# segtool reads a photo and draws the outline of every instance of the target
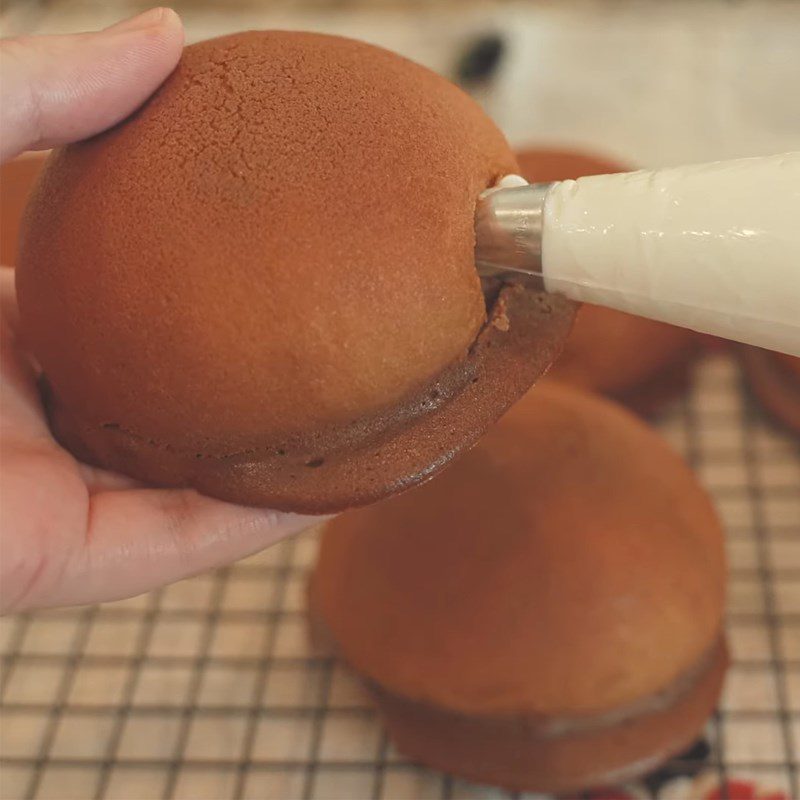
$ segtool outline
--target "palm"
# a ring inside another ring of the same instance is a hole
[[[40,403],[34,371],[18,340],[12,269],[0,267],[0,299],[2,303],[0,425],[2,459],[0,548],[2,557],[2,608],[7,609],[91,602],[128,596],[249,554],[310,523],[307,518],[256,509],[244,508],[204,497],[191,490],[150,489],[120,475],[80,464],[52,438]]]

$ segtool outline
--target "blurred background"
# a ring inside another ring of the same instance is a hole
[[[304,584],[317,547],[315,530],[242,563],[141,597],[105,606],[20,615],[0,621],[2,723],[1,800],[91,798],[261,798],[341,800],[435,798],[508,798],[507,794],[414,767],[392,751],[362,690],[329,654],[313,650],[305,631]],[[579,148],[637,168],[800,150],[800,0],[563,0],[516,2],[470,2],[466,0],[203,0],[172,3],[184,19],[190,42],[248,28],[306,29],[352,36],[396,50],[456,80],[478,99],[515,145]],[[685,456],[711,492],[725,524],[731,570],[728,626],[733,657],[724,702],[696,747],[651,781],[601,796],[611,798],[735,798],[784,800],[800,797],[800,457],[796,438],[770,422],[744,388],[734,356],[713,347],[697,369],[690,388],[656,421],[662,434]],[[102,27],[147,8],[152,3],[111,0],[5,0],[0,21],[3,35],[72,32]]]
[[[450,76],[467,81],[514,144],[584,145],[631,164],[651,166],[796,150],[800,133],[800,4],[795,0],[560,0],[517,2],[482,2],[459,0],[183,0],[172,5],[183,15],[190,42],[248,28],[307,29],[349,35],[391,48]],[[100,27],[149,7],[152,3],[109,0],[5,0],[2,24],[4,34],[72,32]]]

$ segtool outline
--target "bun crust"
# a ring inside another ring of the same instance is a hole
[[[396,694],[463,714],[595,714],[630,704],[670,685],[695,664],[719,637],[724,601],[725,566],[722,531],[709,498],[688,467],[651,428],[611,402],[552,382],[536,388],[437,480],[388,501],[341,516],[328,524],[312,586],[314,604],[345,657],[360,673]]]
[[[147,481],[193,487],[224,499],[300,511],[329,511],[377,498],[423,478],[472,441],[530,385],[555,356],[571,324],[573,304],[543,298],[510,304],[521,316],[497,349],[526,348],[511,358],[524,374],[505,377],[473,354],[487,320],[486,303],[473,262],[475,197],[501,174],[516,171],[516,162],[502,135],[474,102],[443,78],[388,51],[338,37],[276,31],[235,34],[188,47],[176,71],[147,104],[124,123],[92,140],[65,148],[51,157],[27,217],[19,276],[20,307],[27,336],[47,378],[50,415],[57,435],[82,458]],[[486,371],[481,393],[451,415],[444,409]],[[386,450],[407,454],[386,464]]]
[[[17,260],[19,230],[25,206],[44,162],[46,153],[40,151],[26,153],[0,166],[0,265],[13,266]]]

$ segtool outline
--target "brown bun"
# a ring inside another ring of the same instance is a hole
[[[24,329],[46,377],[48,409],[56,435],[79,457],[150,482],[195,488],[223,499],[298,511],[325,512],[373,500],[424,479],[473,441],[526,390],[555,357],[571,323],[573,304],[512,288],[503,290],[488,317],[473,259],[473,212],[478,193],[517,165],[502,135],[470,98],[436,74],[385,50],[343,38],[292,32],[248,32],[189,46],[175,72],[147,104],[122,125],[89,141],[62,149],[51,158],[27,216],[18,286]]]
[[[16,264],[20,223],[27,200],[44,162],[46,154],[42,152],[28,152],[0,166],[0,265],[11,266]]]
[[[684,389],[688,383],[688,370],[691,359],[697,348],[698,335],[688,330],[610,309],[585,304],[579,313],[572,333],[559,359],[549,374],[563,382],[613,397],[642,413],[652,412],[663,402]],[[569,150],[547,149],[526,149],[516,153],[522,175],[531,181],[543,182],[625,171],[629,167],[610,160]]]
[[[800,436],[800,358],[752,347],[743,347],[739,349],[741,363],[751,392],[772,418],[796,435]]]
[[[647,769],[687,745],[698,733],[718,697],[725,660],[722,630],[725,566],[721,528],[708,497],[682,460],[649,428],[609,401],[552,382],[531,392],[472,449],[433,482],[387,502],[337,518],[327,527],[310,587],[311,614],[347,662],[372,686],[396,744],[412,758],[458,774],[513,789],[567,791]]]

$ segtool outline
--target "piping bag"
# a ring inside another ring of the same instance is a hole
[[[578,301],[595,304],[800,357],[800,156],[799,152],[651,171],[595,176],[544,184],[529,184],[519,176],[507,176],[480,196],[476,209],[476,263],[481,276],[521,273],[531,277],[546,291],[559,293]]]

